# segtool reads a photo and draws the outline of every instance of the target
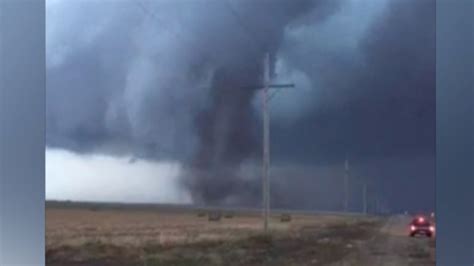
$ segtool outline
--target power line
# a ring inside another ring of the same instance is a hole
[[[145,15],[150,17],[153,20],[159,24],[165,24],[165,22],[156,15],[156,13],[148,9],[143,2],[139,0],[136,0],[131,2],[135,3]],[[200,54],[203,58],[206,58],[212,56],[212,53],[206,51],[201,48],[195,51]],[[165,28],[166,30],[177,38],[182,42],[185,43],[185,42],[190,43],[189,41],[183,38],[176,32]],[[159,33],[155,31],[156,35],[157,34]],[[194,48],[197,45],[193,45]]]
[[[265,46],[261,43],[258,42],[254,35],[249,28],[244,25],[237,11],[232,7],[230,3],[226,0],[222,2],[230,11],[230,12],[234,17],[237,23],[245,32],[249,34],[248,36],[250,40],[254,41],[257,46],[257,50],[262,51],[260,52],[265,52]],[[156,13],[151,10],[149,10],[141,0],[135,0],[134,3],[143,11],[145,15],[149,16],[153,20],[159,23],[165,24],[165,21],[159,18]],[[205,58],[214,54],[205,50],[201,48],[198,53]],[[174,31],[167,30],[182,42],[190,42],[186,40]]]
[[[146,6],[142,1],[138,0],[135,0],[131,2],[135,4],[136,4],[137,7],[144,13],[146,17],[148,17],[159,24],[167,24],[164,20],[159,18],[156,13],[151,10],[148,8]],[[175,36],[176,39],[181,42],[190,42],[183,38],[176,32],[169,29],[170,28],[163,27],[163,29],[167,31],[171,34]],[[154,143],[154,145],[161,151],[159,152],[164,152],[168,153],[175,154],[175,151],[168,150],[170,149],[168,148],[164,148],[163,144]],[[208,55],[203,49],[195,51],[199,54],[204,58],[208,57]],[[158,35],[158,31],[155,30],[151,33]],[[176,125],[174,128],[175,132],[177,130]],[[176,147],[176,138],[174,141]]]
[[[265,52],[265,45],[258,40],[257,36],[250,28],[246,26],[242,18],[228,0],[224,0],[223,2],[234,18],[237,23],[243,30],[243,31],[247,33],[250,40],[254,42],[258,51]],[[161,24],[165,24],[165,22],[157,16],[157,14],[145,6],[144,2],[138,0],[133,1],[140,9],[144,14],[148,16],[153,20]],[[213,55],[215,53],[211,53],[201,48],[196,51],[204,58],[206,58]],[[168,30],[167,31],[173,35],[182,42],[190,42],[183,38],[177,32]],[[270,88],[282,88],[291,87],[291,83],[289,87],[288,84],[284,84],[280,85],[270,85]],[[277,93],[275,90],[269,98],[270,99],[274,97]],[[258,57],[261,55],[257,54],[255,55]],[[263,85],[259,87],[263,88]]]
[[[265,52],[265,45],[259,41],[258,40],[257,35],[248,27],[246,25],[242,19],[241,18],[241,17],[229,1],[230,0],[226,0],[222,1],[224,4],[228,9],[234,18],[238,25],[242,28],[244,32],[246,32],[248,36],[251,41],[255,42],[257,49],[261,52]]]
[[[265,52],[265,45],[259,41],[258,42],[257,34],[248,27],[247,26],[244,22],[244,21],[239,14],[228,0],[224,0],[223,2],[235,19],[238,25],[242,28],[244,32],[246,32],[250,40],[252,40],[256,45],[258,50]],[[292,84],[282,84],[280,85],[270,85],[269,88],[283,88],[294,87],[294,85]],[[278,94],[279,90],[275,90],[268,96],[267,97],[267,101],[269,101],[273,98]],[[271,77],[268,78],[271,79]]]

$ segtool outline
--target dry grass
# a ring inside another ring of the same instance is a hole
[[[152,211],[64,209],[46,208],[46,257],[48,265],[63,265],[74,263],[74,265],[117,265],[117,260],[122,265],[182,265],[303,265],[300,260],[320,263],[334,261],[350,251],[345,245],[349,242],[366,237],[373,228],[374,221],[361,221],[357,218],[323,215],[314,216],[292,215],[290,222],[282,223],[278,214],[271,218],[271,235],[261,235],[262,222],[259,215],[233,213],[233,218],[212,222],[203,217],[199,217],[197,212],[167,213]],[[350,224],[349,229],[344,229]]]
[[[222,219],[216,222],[210,222],[205,218],[199,217],[194,213],[162,213],[150,211],[91,210],[81,209],[46,209],[46,246],[51,248],[64,245],[75,246],[90,242],[98,241],[109,244],[133,246],[139,246],[148,244],[191,243],[206,240],[233,239],[248,236],[259,232],[262,227],[261,220],[258,215],[236,215],[231,219]],[[272,217],[271,230],[276,231],[287,231],[296,230],[307,225],[315,226],[336,223],[347,218],[336,216],[293,216],[291,223],[279,223],[279,216]]]

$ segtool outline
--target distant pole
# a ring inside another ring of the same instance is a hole
[[[270,204],[269,195],[269,178],[268,176],[270,160],[269,139],[269,119],[268,102],[269,68],[269,57],[268,52],[264,58],[264,78],[262,103],[263,111],[263,173],[262,177],[263,181],[263,206],[264,224],[264,228],[265,234],[268,230],[268,220]]]
[[[374,200],[374,204],[375,214],[378,214],[380,212],[379,208],[379,204],[378,200],[377,195],[373,196],[375,197]]]
[[[367,185],[368,184],[364,183],[363,190],[363,210],[364,214],[367,214],[368,209],[366,208],[368,207],[367,204]]]
[[[349,170],[349,164],[348,159],[346,154],[345,165],[344,184],[344,211],[346,212],[348,211],[348,207],[349,195],[348,197],[349,191]]]

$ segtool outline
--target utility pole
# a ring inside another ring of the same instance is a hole
[[[268,107],[271,96],[269,98],[269,92],[268,94],[270,88],[287,88],[294,87],[294,84],[270,84],[270,57],[268,53],[264,57],[263,68],[264,66],[262,94],[263,94],[262,100],[263,124],[263,154],[262,189],[262,194],[264,225],[264,230],[266,234],[268,231],[269,223],[268,221],[270,213],[270,182],[269,178],[270,158],[270,120]]]
[[[264,78],[262,103],[263,119],[263,173],[262,177],[263,185],[263,202],[264,228],[265,234],[268,230],[268,220],[270,204],[269,193],[269,170],[270,158],[269,135],[270,131],[269,126],[268,98],[269,72],[269,56],[267,52],[264,58],[264,71],[263,76]]]
[[[364,183],[363,188],[363,210],[364,214],[367,214],[367,185],[368,184]]]
[[[378,199],[376,194],[374,197],[374,204],[375,214],[379,214],[380,210],[379,209],[379,204]]]
[[[344,211],[346,212],[348,211],[349,191],[349,164],[348,159],[346,154],[345,165],[344,184]]]

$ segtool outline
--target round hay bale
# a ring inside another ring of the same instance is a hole
[[[211,221],[220,221],[222,217],[222,216],[221,212],[210,212],[208,215],[208,220]]]
[[[280,221],[283,222],[290,222],[291,220],[291,215],[289,214],[282,214],[280,218]]]

